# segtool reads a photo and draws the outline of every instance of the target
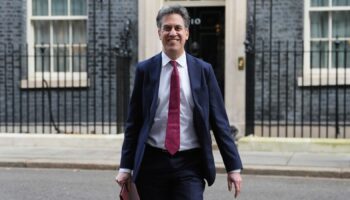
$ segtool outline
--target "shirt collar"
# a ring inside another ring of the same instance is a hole
[[[176,59],[176,61],[180,67],[186,67],[187,65],[186,53],[184,52],[180,57]],[[163,67],[167,65],[171,60],[162,50],[162,55],[161,53],[162,59],[162,65]]]

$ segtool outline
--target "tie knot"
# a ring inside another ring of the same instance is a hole
[[[175,60],[171,60],[170,62],[173,68],[174,66],[174,68],[177,67],[177,62]]]

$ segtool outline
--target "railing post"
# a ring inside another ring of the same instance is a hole
[[[131,51],[130,44],[129,40],[131,36],[131,23],[128,18],[125,22],[123,31],[119,33],[120,40],[120,44],[115,46],[113,50],[116,56],[116,78],[117,76],[116,84],[117,92],[116,96],[117,104],[116,108],[117,112],[117,133],[124,133],[124,126],[127,119],[127,113],[129,97],[129,90],[130,86],[129,82],[130,76],[129,77]]]
[[[7,67],[8,69],[7,63],[7,59],[8,51],[7,53],[8,49],[7,44],[5,44],[4,63],[4,69],[5,67],[4,74],[5,79],[4,90],[4,103],[5,107],[4,105],[5,113],[5,132],[8,132],[8,115],[7,98],[7,87],[8,89],[7,82]]]
[[[335,58],[336,76],[336,88],[335,111],[335,126],[336,134],[335,136],[337,139],[340,134],[339,123],[339,114],[338,95],[339,91],[338,90],[338,76],[339,58],[339,50],[340,42],[337,37],[336,41],[335,42]]]
[[[256,57],[255,50],[255,37],[254,39],[255,33],[254,34],[255,24],[255,19],[250,19],[250,21],[248,25],[247,36],[245,43],[244,41],[245,46],[246,60],[246,119],[245,117],[246,123],[246,131],[245,135],[255,134],[255,130],[254,132],[255,126],[255,55]]]

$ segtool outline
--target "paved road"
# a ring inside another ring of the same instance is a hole
[[[113,200],[118,199],[117,196],[119,189],[114,182],[114,178],[115,172],[111,171],[87,170],[71,170],[49,169],[31,169],[9,168],[0,168],[0,200]],[[262,176],[244,175],[244,188],[239,199],[244,200],[327,200],[345,200],[349,199],[350,193],[350,179],[333,179],[315,178],[293,177],[271,176]],[[205,200],[216,200],[233,199],[233,197],[227,190],[225,176],[219,174],[214,186],[206,189],[205,196]]]

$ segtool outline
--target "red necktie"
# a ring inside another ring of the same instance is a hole
[[[165,142],[165,147],[170,154],[173,155],[179,150],[180,144],[180,85],[179,74],[176,61],[170,61],[170,62],[173,67],[172,74],[171,73],[170,92],[169,98],[168,117]]]

